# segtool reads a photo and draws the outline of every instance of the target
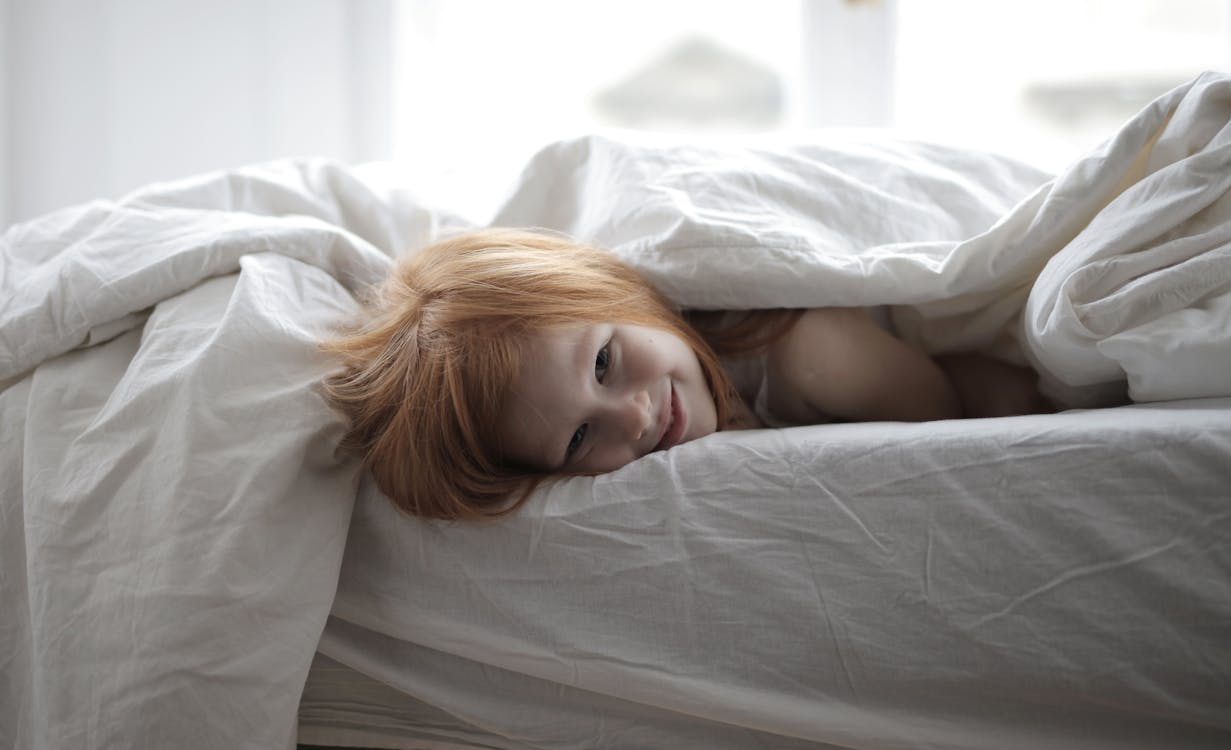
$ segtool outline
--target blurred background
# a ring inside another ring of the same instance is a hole
[[[500,196],[528,155],[551,139],[614,128],[706,138],[830,127],[871,127],[1013,155],[1055,172],[1097,144],[1151,99],[1205,70],[1231,70],[1231,0],[619,0],[0,0],[0,227],[93,198],[115,198],[146,183],[286,156],[327,156],[350,163],[389,161],[438,203],[458,207],[488,205]]]

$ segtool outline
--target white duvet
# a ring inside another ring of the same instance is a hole
[[[412,250],[460,221],[365,173],[322,162],[279,163],[148,188],[119,202],[74,207],[7,230],[0,245],[0,747],[285,747],[295,738],[297,701],[315,649],[382,679],[518,747],[1038,747],[1076,736],[1085,747],[1155,746],[1164,736],[1214,748],[1231,733],[1230,406],[1219,400],[1028,418],[914,425],[847,425],[723,434],[648,457],[612,475],[555,483],[513,518],[487,525],[443,525],[400,518],[334,449],[342,428],[312,386],[330,367],[313,342],[355,307],[351,294],[381,277],[392,255]],[[492,223],[551,227],[615,249],[686,306],[734,307],[892,304],[897,329],[929,350],[981,349],[1036,365],[1054,397],[1068,406],[1231,396],[1231,79],[1209,75],[1160,98],[1103,147],[1054,179],[1001,157],[844,133],[813,140],[702,147],[587,138],[550,147],[534,159]]]

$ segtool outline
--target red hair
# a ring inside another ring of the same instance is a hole
[[[483,230],[446,239],[399,260],[385,281],[373,289],[365,303],[362,320],[321,347],[341,358],[343,369],[323,381],[327,397],[351,422],[343,445],[361,455],[380,489],[402,510],[416,516],[446,519],[486,517],[506,514],[524,502],[545,474],[501,461],[495,428],[520,362],[521,346],[531,332],[583,322],[622,322],[668,330],[686,342],[696,354],[714,398],[719,426],[727,422],[733,390],[712,347],[641,274],[609,252],[553,236],[520,230]]]

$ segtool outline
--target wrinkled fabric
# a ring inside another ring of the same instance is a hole
[[[494,223],[547,227],[612,248],[647,272],[680,305],[721,308],[891,304],[895,330],[929,350],[975,349],[1037,366],[1062,404],[1103,403],[1127,393],[1142,405],[999,420],[824,426],[720,434],[644,458],[608,476],[553,482],[516,514],[490,524],[440,524],[401,517],[336,447],[344,427],[316,388],[333,365],[315,348],[398,255],[466,223],[374,173],[317,161],[276,163],[151,186],[120,201],[73,207],[7,230],[0,252],[0,745],[23,747],[288,747],[302,722],[344,723],[363,710],[295,718],[315,651],[422,704],[423,732],[404,725],[386,736],[531,748],[792,747],[1214,747],[1227,745],[1231,611],[1228,504],[1231,403],[1226,398],[1222,215],[1228,79],[1208,76],[1159,99],[1104,146],[1054,179],[1006,158],[862,134],[820,133],[801,140],[706,145],[648,144],[598,136],[554,145],[531,161]]]
[[[335,606],[321,644],[321,653],[408,695],[405,706],[434,705],[456,718],[447,730],[479,746],[500,735],[517,748],[656,747],[1096,748],[1219,747],[1231,742],[1231,466],[1231,402],[1217,358],[1157,356],[1169,341],[1165,326],[1117,362],[1141,362],[1157,377],[1206,372],[1209,388],[1161,393],[1131,387],[1142,405],[995,420],[822,426],[718,435],[650,456],[610,475],[557,482],[513,516],[485,525],[403,523],[371,487],[361,491]],[[594,136],[553,145],[532,160],[493,223],[545,227],[616,250],[684,305],[705,308],[892,304],[895,329],[931,351],[976,349],[1038,366],[1062,404],[1120,399],[1136,369],[1105,364],[1127,322],[1095,329],[1078,296],[1122,299],[1124,320],[1150,319],[1158,299],[1132,281],[1091,267],[1109,256],[1097,239],[1202,232],[1202,200],[1177,187],[1201,153],[1217,153],[1209,123],[1231,120],[1224,78],[1205,77],[1158,100],[1102,147],[1054,179],[1008,159],[855,133],[831,134],[808,143],[677,144]],[[1196,314],[1221,295],[1217,275],[1186,276]],[[1154,195],[1169,227],[1141,226],[1128,198]],[[1228,328],[1205,325],[1186,334],[1225,358]],[[355,712],[395,736],[433,737],[388,723],[380,711]],[[1190,148],[1169,148],[1170,167],[1154,166],[1167,142],[1188,139]],[[1217,243],[1205,240],[1196,262],[1217,264]],[[344,724],[317,716],[311,722],[327,737]],[[1037,315],[1044,309],[1071,311],[1056,325]],[[1159,284],[1172,284],[1174,267],[1159,265]],[[1096,378],[1085,376],[1090,358],[1105,362]]]
[[[399,712],[353,705],[352,693],[314,694],[311,728],[322,740],[358,722],[394,737],[431,738],[446,730],[474,745],[525,748],[953,748],[1224,748],[1231,737],[1231,466],[1231,399],[1209,399],[1025,417],[921,424],[866,423],[724,433],[651,455],[610,475],[557,482],[512,516],[484,524],[407,523],[378,492],[361,489],[334,607],[320,644],[321,653],[408,695],[390,703],[413,716],[425,703],[455,718],[411,729],[396,722]]]
[[[297,702],[332,601],[358,480],[355,463],[334,455],[341,429],[315,388],[331,364],[316,345],[351,308],[349,292],[382,277],[394,251],[434,228],[423,213],[394,223],[388,205],[347,171],[325,162],[271,165],[152,187],[116,203],[101,202],[64,210],[9,229],[0,241],[0,419],[3,428],[0,471],[0,746],[27,748],[284,748],[295,739]]]
[[[901,335],[931,352],[983,351],[1039,369],[1047,393],[1062,406],[1107,406],[1127,395],[1137,402],[1231,395],[1231,80],[1207,73],[1153,102],[1102,146],[1051,180],[1024,165],[974,152],[860,136],[783,147],[770,142],[741,147],[645,144],[589,137],[545,149],[527,166],[519,187],[496,215],[495,224],[544,225],[617,250],[684,306],[713,309],[893,305],[894,327]]]

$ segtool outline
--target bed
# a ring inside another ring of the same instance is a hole
[[[0,747],[292,747],[296,742],[391,748],[1216,748],[1231,742],[1231,78],[1209,73],[1155,101],[1105,144],[1055,177],[995,155],[853,131],[698,144],[598,135],[553,144],[531,159],[504,201],[483,217],[431,203],[431,188],[382,164],[353,168],[321,160],[283,161],[150,186],[119,201],[72,207],[8,229],[0,246]],[[402,518],[336,446],[343,429],[315,386],[331,365],[314,346],[395,257],[458,228],[483,224],[548,227],[609,247],[647,272],[679,305],[716,308],[888,304],[898,332],[930,351],[975,349],[1038,368],[1058,413],[999,419],[833,425],[723,433],[648,456],[612,474],[552,482],[517,513],[483,525]]]

